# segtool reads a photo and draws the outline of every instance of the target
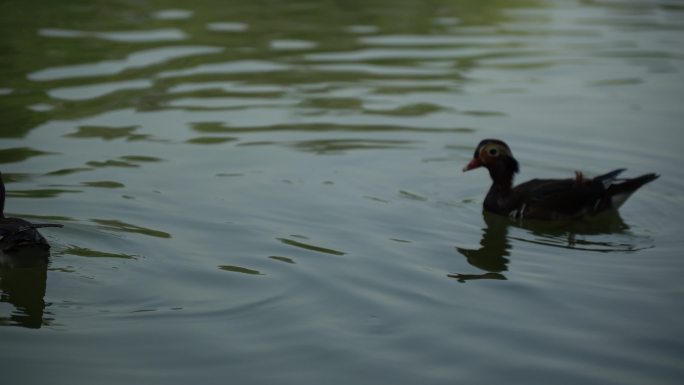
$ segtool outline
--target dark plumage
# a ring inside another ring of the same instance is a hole
[[[581,172],[575,172],[575,178],[561,179],[534,179],[514,187],[512,185],[514,174],[519,171],[519,166],[507,144],[498,139],[484,139],[476,148],[473,159],[464,167],[463,172],[483,166],[489,171],[493,183],[484,201],[484,208],[491,212],[520,219],[558,220],[579,219],[612,209],[618,209],[631,194],[645,184],[659,178],[658,174],[651,173],[630,179],[618,179],[617,176],[625,170],[618,169],[591,179],[585,178]]]
[[[5,199],[6,193],[2,173],[0,173],[0,250],[4,253],[13,252],[20,248],[31,246],[41,248],[46,250],[49,249],[49,245],[43,236],[37,230],[38,228],[49,227],[63,227],[59,224],[34,224],[19,218],[5,217],[4,212]]]

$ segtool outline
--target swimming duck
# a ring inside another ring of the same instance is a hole
[[[494,213],[520,219],[559,220],[569,220],[580,219],[613,209],[617,209],[641,186],[658,178],[658,174],[651,173],[630,179],[618,179],[618,175],[626,169],[618,169],[593,178],[587,178],[577,170],[574,178],[562,179],[534,179],[516,186],[512,186],[514,176],[519,170],[519,166],[508,145],[499,139],[485,139],[480,142],[475,150],[473,159],[463,168],[464,172],[484,166],[488,171],[493,182],[484,200],[484,209]]]
[[[6,192],[4,182],[2,178],[2,174],[0,171],[0,250],[4,253],[12,252],[25,247],[30,246],[36,247],[47,250],[50,247],[46,240],[37,230],[38,228],[51,227],[64,227],[60,224],[51,224],[47,223],[35,224],[19,218],[5,217],[4,210]]]

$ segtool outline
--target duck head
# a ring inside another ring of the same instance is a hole
[[[519,166],[510,149],[506,143],[497,139],[485,139],[480,142],[475,150],[473,158],[463,169],[464,172],[481,167],[485,167],[489,172],[491,177],[495,184],[500,184],[510,186],[515,173],[519,172]]]

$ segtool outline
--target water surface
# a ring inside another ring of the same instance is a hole
[[[64,228],[42,230],[53,246],[48,269],[0,269],[1,382],[71,384],[76,374],[81,382],[102,384],[269,383],[393,384],[492,383],[549,384],[676,384],[684,375],[682,225],[684,190],[681,152],[684,90],[684,8],[677,2],[458,1],[338,2],[294,2],[58,2],[0,5],[0,167],[8,185],[7,213],[32,220],[62,223]],[[489,182],[486,172],[460,173],[477,143],[486,136],[506,139],[521,164],[520,182],[535,177],[571,177],[577,169],[591,176],[625,166],[628,176],[657,171],[663,177],[641,189],[618,213],[587,223],[554,224],[520,223],[482,213],[481,207]]]

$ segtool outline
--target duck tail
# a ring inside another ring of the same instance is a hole
[[[608,186],[607,191],[608,196],[610,196],[614,207],[619,208],[627,199],[633,193],[645,184],[657,179],[661,175],[654,173],[650,173],[634,178],[621,180],[621,183],[612,183]]]
[[[603,184],[605,188],[607,188],[616,180],[618,175],[625,171],[627,169],[621,168],[623,169],[617,169],[602,175],[597,176],[593,179],[602,183]]]

